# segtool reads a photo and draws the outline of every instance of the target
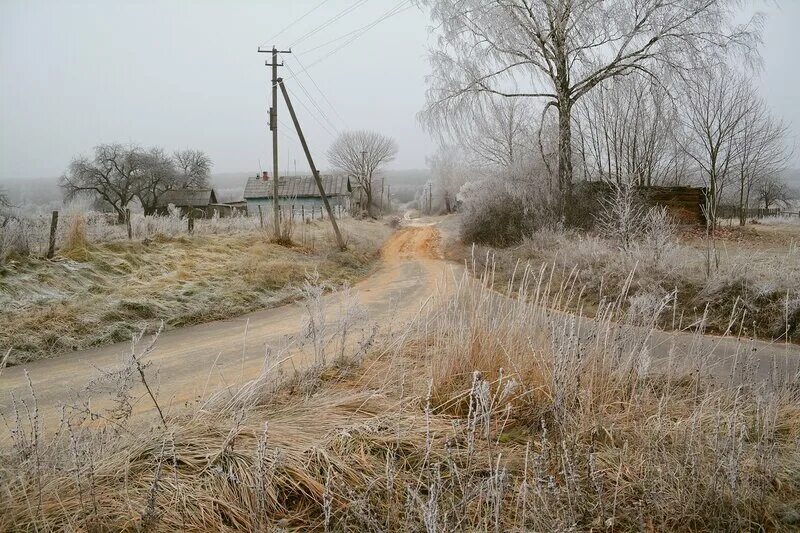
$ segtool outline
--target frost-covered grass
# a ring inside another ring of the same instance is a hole
[[[582,232],[542,230],[529,235],[522,244],[501,250],[479,248],[473,253],[477,261],[490,264],[498,281],[509,281],[515,272],[527,264],[545,268],[558,283],[566,281],[583,289],[583,312],[593,314],[601,302],[622,296],[627,306],[644,300],[659,301],[674,293],[669,310],[660,320],[659,326],[669,329],[703,329],[718,334],[727,333],[800,343],[800,234],[793,225],[773,225],[768,227],[721,228],[715,242],[706,240],[701,231],[671,238],[661,235],[640,240],[626,250],[616,240]]]
[[[793,214],[786,214],[778,216],[771,217],[767,217],[758,220],[758,224],[771,225],[789,225],[800,226],[800,209],[798,212]]]
[[[43,214],[28,214],[24,212],[16,212],[13,219],[0,229],[0,262],[11,256],[43,256],[48,249],[51,216]],[[128,240],[127,225],[117,223],[116,215],[84,210],[79,205],[60,211],[56,240],[56,248],[61,249],[67,246],[69,234],[76,223],[83,224],[86,241],[91,244]],[[188,219],[177,213],[164,216],[147,216],[135,212],[131,217],[131,240],[140,241],[162,237],[189,236]],[[216,235],[258,231],[262,228],[259,218],[242,214],[224,218],[216,216],[206,219],[195,219],[193,235]],[[303,223],[295,219],[294,226],[298,230]]]
[[[169,399],[146,395],[146,380],[154,380],[157,368],[148,368],[147,349],[137,348],[120,368],[100,374],[54,427],[43,427],[36,406],[36,391],[16,400],[9,448],[0,452],[0,529],[14,531],[96,530],[213,531],[790,531],[800,527],[799,378],[780,369],[767,386],[750,378],[747,360],[719,382],[707,378],[704,352],[673,350],[664,373],[648,373],[646,339],[662,308],[640,315],[642,328],[623,327],[609,317],[587,323],[551,309],[554,296],[580,300],[580,288],[552,283],[548,273],[520,269],[519,299],[506,299],[491,289],[488,276],[478,283],[463,280],[449,298],[437,299],[408,326],[374,337],[372,325],[348,310],[329,328],[311,327],[283,352],[268,353],[262,374],[256,380],[202,397],[198,407],[154,417],[151,427],[135,427],[130,418],[132,401],[166,404]],[[314,355],[311,366],[284,375],[276,362],[303,351]],[[318,289],[306,287],[306,308],[312,318],[318,313]]]
[[[295,246],[287,247],[270,243],[271,233],[250,227],[251,219],[230,219],[198,221],[197,233],[191,237],[171,232],[168,221],[140,219],[141,225],[154,224],[154,228],[146,230],[152,239],[128,241],[126,237],[94,244],[99,236],[90,234],[85,240],[68,233],[63,237],[65,245],[50,262],[35,256],[13,256],[0,265],[0,351],[4,354],[11,348],[10,364],[97,345],[127,340],[142,328],[153,329],[163,320],[168,328],[230,317],[283,302],[293,296],[293,287],[304,280],[307,273],[317,270],[322,279],[336,285],[354,281],[368,272],[383,239],[390,232],[383,224],[347,220],[341,225],[349,241],[348,252],[336,252],[326,220],[299,225],[294,230]],[[218,234],[214,224],[226,225]]]

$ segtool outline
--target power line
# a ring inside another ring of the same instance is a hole
[[[335,135],[317,116],[304,102],[303,100],[299,98],[297,94],[293,91],[287,88],[288,92],[307,110],[310,115],[312,119],[314,119],[326,133],[332,137],[335,137]]]
[[[317,10],[325,4],[331,0],[324,0],[303,15],[286,26],[276,34],[269,39],[269,40],[261,44],[265,44],[268,42],[273,42],[276,38],[284,33],[289,29],[304,19],[309,15]]]
[[[330,119],[325,111],[318,105],[305,86],[297,76],[295,76],[295,81],[308,98],[311,103],[317,110],[324,120],[338,133],[338,127]],[[289,65],[286,65],[288,71],[294,76],[294,72]]]
[[[327,54],[319,58],[299,72],[288,78],[284,81],[295,78],[300,74],[307,72],[312,67],[332,56],[337,52],[367,33],[368,31],[382,22],[412,7],[413,0],[405,0],[371,23],[361,29],[360,33],[355,35],[339,46],[335,48]]]
[[[298,64],[303,70],[306,76],[312,83],[317,90],[333,111],[337,117],[342,123],[346,122],[342,116],[341,116],[336,108],[328,98],[316,82],[311,76],[308,71],[300,61],[298,56],[297,58]]]
[[[413,7],[413,0],[408,0],[402,2],[384,14],[376,21],[371,22],[348,33],[340,36],[314,47],[303,51],[306,55],[319,49],[335,43],[362,31],[367,31],[380,22],[394,15]],[[408,4],[404,8],[402,4]]]
[[[353,5],[340,12],[322,24],[303,35],[293,42],[289,47],[292,47],[312,36],[339,20],[359,7],[369,0],[357,0]]]

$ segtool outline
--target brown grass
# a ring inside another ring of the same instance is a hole
[[[453,298],[441,302],[399,334],[381,340],[366,353],[362,339],[348,345],[347,355],[328,358],[328,365],[282,376],[272,354],[261,377],[237,390],[222,390],[190,411],[168,418],[167,428],[118,428],[92,429],[88,419],[68,416],[54,439],[43,439],[34,414],[21,414],[14,446],[0,460],[0,528],[7,530],[170,530],[505,531],[652,531],[789,530],[800,526],[799,379],[776,368],[772,384],[759,384],[741,367],[724,380],[713,380],[702,364],[707,353],[675,353],[662,372],[648,372],[644,341],[650,329],[619,326],[607,319],[581,324],[541,305],[557,292],[565,303],[581,291],[554,287],[528,271],[530,297],[511,300],[464,280]]]

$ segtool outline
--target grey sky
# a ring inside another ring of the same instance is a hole
[[[206,150],[215,162],[215,172],[253,170],[269,167],[269,140],[266,123],[268,69],[263,65],[268,56],[254,51],[287,25],[323,0],[243,1],[83,1],[1,0],[0,13],[0,178],[52,176],[62,173],[72,156],[103,142],[130,142],[174,148],[192,147]],[[338,129],[369,128],[395,136],[401,149],[394,168],[423,167],[432,143],[419,127],[415,116],[424,103],[428,19],[413,6],[376,26],[361,37],[308,69],[335,109],[318,96],[312,82],[302,74],[299,79]],[[786,0],[780,7],[766,6],[770,15],[765,30],[763,89],[770,103],[796,130],[800,125],[800,61],[797,54],[797,32],[800,27],[800,1]],[[284,56],[287,63],[297,73],[348,40],[341,40],[315,51],[310,50],[373,22],[401,2],[385,0],[327,0],[321,7],[275,40],[279,46],[288,46],[303,35],[355,3],[358,7],[330,26],[294,46],[295,55]],[[324,153],[331,139],[298,100],[297,107],[319,165],[325,166]],[[281,139],[281,168],[306,168],[300,149],[287,127]],[[295,79],[286,80],[297,99],[314,109]],[[281,102],[282,124],[292,125]]]

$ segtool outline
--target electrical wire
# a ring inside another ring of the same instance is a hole
[[[345,120],[333,104],[319,86],[299,59],[299,55],[295,56],[296,61],[297,59],[298,65],[303,69],[303,72],[306,76],[312,83],[319,93],[323,98],[334,113],[341,122],[341,123],[346,124]]]
[[[342,49],[368,32],[368,31],[382,22],[412,7],[413,5],[413,0],[405,0],[368,25],[362,28],[360,32],[349,39],[339,46],[330,51],[330,52],[314,61],[298,73],[285,79],[284,81],[295,78],[298,75],[306,72],[312,67],[318,64],[332,56]]]
[[[291,48],[302,42],[322,30],[328,27],[367,2],[369,0],[357,0],[353,5],[345,9],[315,28],[305,34],[304,34],[294,41],[290,46]]]
[[[325,4],[331,0],[323,0],[321,2],[303,15],[286,26],[276,34],[272,36],[269,40],[261,44],[266,44],[270,42],[274,42],[274,39],[283,34],[289,29],[294,26],[298,23],[317,10]]]
[[[317,103],[314,97],[311,96],[311,95],[305,86],[297,76],[295,76],[294,72],[287,63],[286,67],[290,74],[294,76],[294,80],[305,94],[311,103],[317,110],[322,118],[338,133],[338,128],[334,122],[330,120],[327,114]]]

